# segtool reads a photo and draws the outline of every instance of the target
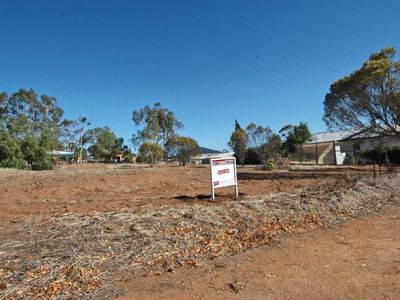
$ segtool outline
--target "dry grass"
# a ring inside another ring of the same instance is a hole
[[[278,234],[285,232],[303,232],[318,226],[328,226],[342,222],[347,218],[372,213],[394,203],[400,203],[400,176],[393,176],[375,180],[371,178],[352,179],[346,189],[337,189],[313,188],[291,193],[283,193],[259,197],[249,197],[236,202],[199,204],[170,207],[166,206],[147,208],[137,211],[125,209],[117,212],[95,213],[91,215],[64,214],[59,216],[28,219],[21,229],[21,240],[0,240],[0,298],[5,299],[33,298],[38,299],[66,299],[77,296],[96,299],[112,298],[120,292],[115,288],[116,274],[121,275],[123,270],[144,274],[148,276],[171,271],[180,266],[187,265],[195,266],[220,256],[239,252],[249,248],[272,243]]]

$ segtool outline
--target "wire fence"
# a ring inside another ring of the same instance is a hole
[[[315,143],[303,144],[295,145],[295,151],[289,154],[289,158],[291,162],[295,163],[304,164],[310,164],[331,165],[342,164],[345,157],[350,155],[355,158],[359,157],[360,150],[359,145],[352,143],[330,141],[328,142]]]

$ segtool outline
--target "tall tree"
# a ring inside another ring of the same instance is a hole
[[[89,129],[88,128],[91,124],[87,117],[81,117],[76,120],[63,120],[61,125],[61,129],[63,140],[64,145],[71,151],[77,152],[78,156],[78,162],[81,163],[83,162],[83,157],[84,145],[85,145],[92,141],[93,137]]]
[[[48,150],[53,150],[57,147],[60,134],[60,126],[62,121],[63,111],[58,105],[55,97],[50,97],[42,94],[39,98],[33,90],[20,89],[18,92],[14,93],[6,100],[4,94],[3,95],[1,114],[0,119],[3,124],[8,130],[11,136],[19,140],[23,140],[29,138],[34,138],[39,141],[40,140],[43,147]]]
[[[365,129],[382,134],[400,136],[400,62],[395,60],[396,50],[391,47],[383,48],[379,53],[372,54],[362,67],[351,74],[340,79],[333,83],[330,87],[330,92],[326,94],[324,104],[324,115],[323,119],[330,128],[352,128]]]
[[[21,148],[24,158],[32,170],[49,170],[53,168],[53,165],[50,156],[43,145],[39,142],[33,137],[26,137],[21,143]]]
[[[269,138],[267,142],[260,146],[260,151],[262,152],[262,156],[266,157],[266,158],[274,161],[275,162],[281,157],[281,153],[282,143],[281,137],[277,134],[272,134]]]
[[[183,124],[177,120],[173,112],[168,110],[167,108],[162,107],[160,103],[156,103],[153,107],[146,106],[138,110],[133,111],[132,118],[133,122],[138,128],[137,133],[132,136],[132,143],[136,148],[140,143],[147,142],[155,143],[163,147],[168,139],[172,136],[175,135],[177,130],[183,128]]]
[[[235,119],[235,129],[233,133],[231,135],[229,143],[228,141],[228,146],[235,152],[235,156],[239,164],[243,165],[244,163],[245,158],[247,149],[248,137],[245,130],[241,127],[239,123]]]
[[[248,146],[251,148],[255,148],[257,151],[259,158],[264,166],[266,166],[267,161],[268,157],[268,151],[266,151],[265,146],[268,142],[273,134],[273,133],[269,126],[265,127],[251,123],[246,127],[246,131],[248,138]]]
[[[151,168],[155,163],[156,163],[161,160],[164,156],[164,152],[160,145],[156,143],[150,142],[145,142],[139,147],[138,151],[138,155],[142,161],[150,163]]]
[[[74,130],[76,120],[64,119],[61,124],[60,145],[62,148],[70,151],[74,151],[75,152],[77,147],[76,142],[76,138]]]
[[[5,168],[9,168],[26,169],[27,165],[26,161],[25,161],[19,144],[14,140],[11,137],[8,133],[4,128],[0,127],[0,167]]]
[[[58,105],[56,98],[45,95],[38,96],[32,89],[21,89],[9,96],[5,93],[0,93],[0,128],[6,131],[13,143],[7,145],[13,147],[18,146],[24,162],[24,167],[29,167],[36,170],[51,169],[52,167],[49,151],[54,150],[58,147],[61,130],[63,111]],[[18,159],[7,160],[7,165],[13,165],[18,168],[22,166],[19,161],[20,157],[17,155]]]
[[[179,136],[174,136],[169,138],[165,145],[166,153],[168,158],[173,158],[178,159],[181,165],[185,166],[190,160],[190,157],[200,154],[200,148],[196,140],[189,137]]]
[[[9,97],[8,94],[6,92],[1,92],[0,95],[0,127],[6,128],[7,121],[8,107],[9,109],[8,102]]]
[[[88,135],[92,136],[92,141],[93,141],[92,145],[88,149],[88,151],[93,154],[96,159],[100,159],[108,161],[114,157],[119,151],[119,144],[120,140],[116,136],[111,130],[110,128],[106,127],[101,128],[97,127],[98,128],[91,129],[88,133]]]
[[[312,136],[307,123],[303,122],[300,122],[299,125],[287,125],[282,128],[279,132],[281,135],[285,140],[282,146],[284,151],[287,152],[291,152],[291,153],[295,152],[295,145],[297,144],[301,144],[307,142],[311,140]]]
[[[248,143],[249,147],[253,147],[256,148],[267,142],[271,135],[272,135],[272,131],[269,126],[265,127],[261,126],[262,125],[257,125],[253,123],[251,123],[246,127],[246,131],[248,138]]]

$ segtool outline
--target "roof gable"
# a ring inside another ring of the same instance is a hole
[[[351,129],[347,130],[332,131],[320,132],[313,135],[311,141],[308,143],[318,143],[334,141],[339,141],[343,140],[348,139],[353,136],[360,133],[360,130],[356,129]]]

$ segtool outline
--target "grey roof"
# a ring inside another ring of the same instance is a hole
[[[222,153],[222,152],[215,150],[204,147],[200,147],[200,153],[203,154],[215,154]]]
[[[330,131],[317,133],[312,136],[312,140],[308,143],[318,143],[334,141],[352,140],[354,139],[367,138],[376,137],[380,135],[378,133],[369,131],[365,129],[347,129],[349,130]]]
[[[330,131],[323,132],[320,132],[313,135],[311,141],[308,143],[317,143],[333,141],[339,141],[350,138],[350,137],[356,135],[354,134],[360,133],[360,130],[352,129],[348,130]]]
[[[220,152],[218,153],[211,153],[201,154],[197,156],[191,157],[192,160],[201,160],[206,159],[219,158],[234,157],[235,152],[226,152],[222,153]]]
[[[74,157],[77,155],[73,152],[69,151],[64,151],[54,150],[48,153],[51,154],[49,155],[56,157]]]

